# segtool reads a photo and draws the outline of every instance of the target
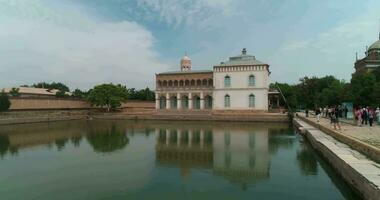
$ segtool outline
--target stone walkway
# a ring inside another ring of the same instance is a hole
[[[332,165],[337,171],[351,186],[356,188],[366,199],[373,199],[375,200],[380,199],[380,164],[377,163],[369,159],[361,153],[338,141],[332,137],[326,134],[307,123],[297,118],[295,120],[298,125],[303,128],[309,140],[316,149],[324,155],[324,156]],[[325,123],[325,121],[329,122],[325,119],[320,123]]]
[[[340,132],[347,135],[355,138],[380,149],[380,126],[378,125],[374,125],[373,127],[369,127],[369,125],[365,126],[364,124],[362,127],[356,126],[354,126],[348,123],[340,123],[341,127],[342,130]],[[333,125],[330,124],[330,119],[322,118],[321,118],[319,123],[324,126],[333,129]],[[317,118],[313,115],[309,115],[308,119],[317,122]],[[304,113],[298,113],[298,115],[306,116],[305,115]]]

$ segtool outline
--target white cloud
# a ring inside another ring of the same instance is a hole
[[[89,88],[95,84],[106,82],[121,83],[136,87],[154,86],[154,73],[164,70],[164,66],[160,61],[157,54],[153,49],[155,40],[151,33],[143,27],[133,22],[128,21],[118,22],[100,22],[85,14],[80,10],[70,10],[60,11],[52,8],[37,0],[19,1],[8,1],[0,0],[0,87],[6,87],[24,84],[29,84],[39,81],[62,81],[73,87]]]
[[[183,24],[188,25],[196,25],[202,27],[204,27],[208,25],[212,25],[211,21],[217,16],[219,17],[223,15],[230,15],[234,13],[234,6],[236,1],[230,0],[183,0],[179,1],[175,0],[138,0],[138,7],[145,9],[145,15],[152,18],[156,15],[158,16],[159,20],[171,26],[176,27]]]

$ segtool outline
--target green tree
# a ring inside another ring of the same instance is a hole
[[[118,107],[121,106],[121,103],[126,101],[128,96],[128,92],[126,87],[119,84],[115,85],[111,83],[112,84],[104,84],[96,86],[92,89],[89,91],[87,99],[91,104],[92,105],[99,106],[103,108],[104,106],[108,109],[106,110],[109,111]]]
[[[39,83],[33,84],[32,87],[38,88],[55,89],[66,92],[69,92],[70,91],[69,87],[62,83],[58,82],[47,83],[45,82],[41,82]]]
[[[59,90],[60,91],[56,92],[55,96],[58,98],[64,98],[70,96],[68,95],[67,95],[65,91]]]
[[[14,97],[19,97],[20,96],[19,89],[20,88],[11,88],[11,90],[9,92],[10,95]]]
[[[4,89],[0,94],[0,112],[3,111],[7,111],[9,108],[11,104],[11,103],[8,96],[4,91]]]
[[[72,97],[77,98],[85,98],[86,96],[86,92],[84,92],[79,89],[75,89],[72,93]]]
[[[351,80],[352,93],[354,101],[356,105],[367,106],[375,104],[373,97],[374,90],[376,83],[376,77],[373,73],[370,73],[366,74],[354,74]]]
[[[102,153],[108,153],[125,148],[129,142],[129,139],[122,129],[118,128],[115,124],[110,127],[108,126],[97,129],[91,128],[91,132],[86,135],[86,138],[89,144],[93,147],[94,151]]]

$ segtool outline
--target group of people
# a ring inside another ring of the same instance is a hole
[[[376,122],[380,123],[380,109],[378,106],[376,109],[369,107],[358,107],[358,108],[354,110],[355,118],[356,121],[358,126],[368,125],[372,127],[374,123],[375,122]]]
[[[339,118],[347,118],[347,115],[348,111],[347,107],[335,106],[333,107],[317,108],[315,111],[318,123],[320,121],[320,117],[330,118],[330,122],[334,127],[334,129],[342,130],[341,129],[339,122]]]
[[[348,118],[348,114],[349,110],[346,106],[342,107],[343,106],[332,106],[334,107],[316,108],[315,110],[315,114],[318,122],[319,122],[321,117],[329,118],[330,119],[330,123],[334,126],[334,129],[342,130],[341,129],[339,122],[339,118]],[[377,121],[380,125],[380,109],[378,106],[376,109],[369,107],[359,107],[355,109],[353,113],[358,126],[369,125],[371,128]],[[306,112],[307,116],[308,116],[308,111]]]

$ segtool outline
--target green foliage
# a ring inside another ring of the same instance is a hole
[[[87,95],[87,93],[82,91],[79,89],[75,89],[72,93],[72,97],[77,98],[85,98]]]
[[[326,76],[321,78],[313,77],[306,77],[302,78],[298,84],[291,85],[284,83],[276,83],[281,90],[291,108],[303,108],[313,109],[317,107],[321,107],[341,104],[342,102],[347,101],[352,101],[353,97],[351,91],[351,85],[343,81],[339,80],[332,76]],[[284,106],[284,101],[281,99],[280,104]]]
[[[19,97],[20,96],[19,89],[20,88],[12,88],[9,92],[10,95],[14,97]]]
[[[126,101],[128,96],[128,91],[126,87],[119,84],[115,85],[111,83],[112,84],[104,84],[96,86],[92,89],[90,90],[88,94],[87,99],[92,105],[103,107],[105,106],[107,108],[107,112],[118,107],[122,104],[121,103]]]
[[[68,92],[70,91],[69,87],[62,83],[58,82],[47,83],[45,82],[42,82],[34,84],[30,87],[41,88],[52,89],[56,89],[61,91]]]
[[[89,144],[93,147],[94,151],[102,153],[108,153],[125,148],[128,144],[129,143],[129,139],[122,129],[121,129],[114,125],[110,126],[112,127],[106,127],[106,129],[100,130],[93,130],[88,134],[87,134],[86,138]]]
[[[55,96],[58,98],[62,98],[69,97],[69,95],[67,95],[65,91],[59,90],[60,91],[56,92]]]
[[[11,103],[8,96],[4,91],[4,89],[0,94],[0,112],[3,111],[7,111],[9,108],[11,104]]]
[[[375,75],[371,73],[366,73],[368,74],[357,74],[353,75],[351,82],[352,91],[355,91],[351,94],[353,94],[353,98],[355,103],[358,105],[366,106],[373,105],[376,103],[373,98],[373,94],[376,83],[376,77]]]
[[[353,75],[350,83],[337,79],[332,76],[326,76],[321,78],[313,77],[312,78],[306,77],[300,79],[300,83],[292,85],[281,83],[276,83],[280,88],[291,107],[305,108],[312,109],[319,107],[339,105],[343,102],[354,102],[354,106],[379,106],[380,102],[380,68],[378,68],[371,73],[355,74]],[[284,101],[281,99],[280,104],[284,106]],[[273,84],[270,88],[274,88]]]
[[[154,91],[150,90],[147,86],[147,88],[139,90],[137,90],[134,88],[128,89],[128,99],[135,100],[139,100],[154,101],[155,99],[155,95]]]

